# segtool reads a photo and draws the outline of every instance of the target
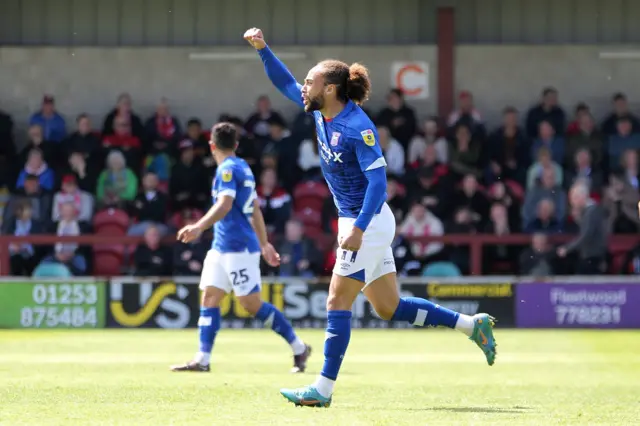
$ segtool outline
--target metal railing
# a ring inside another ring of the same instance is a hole
[[[128,246],[140,244],[142,237],[93,235],[69,236],[45,235],[16,236],[10,235],[0,235],[0,275],[5,276],[10,275],[10,263],[9,244],[53,245],[59,243],[75,243],[88,246],[100,246],[117,245]],[[455,234],[438,237],[416,238],[415,240],[423,243],[434,242],[440,242],[446,245],[464,245],[469,247],[470,253],[470,275],[482,275],[482,256],[483,247],[487,245],[510,245],[525,246],[530,244],[531,235],[523,234],[516,234],[501,236],[490,234]],[[630,250],[640,242],[640,235],[617,235],[610,238],[609,245],[611,250],[618,252]],[[551,242],[558,244],[572,240],[576,235],[554,235],[550,237]],[[174,237],[167,237],[162,243],[169,244],[174,241]]]

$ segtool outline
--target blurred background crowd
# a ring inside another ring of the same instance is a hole
[[[532,234],[530,246],[486,245],[483,254],[483,274],[568,274],[579,272],[585,256],[554,248],[548,238],[553,234],[580,234],[581,210],[569,201],[571,185],[580,181],[589,191],[582,205],[596,204],[602,210],[602,233],[635,234],[638,230],[640,123],[623,92],[612,95],[610,115],[597,123],[586,104],[579,104],[571,110],[563,108],[555,88],[545,88],[528,112],[505,106],[500,127],[488,129],[470,91],[459,92],[456,109],[446,117],[425,117],[406,103],[400,90],[389,90],[385,109],[367,112],[377,126],[379,141],[388,164],[388,201],[397,219],[397,235],[393,245],[399,274],[413,276],[433,273],[436,268],[453,275],[469,273],[469,247],[444,244],[422,238],[447,234]],[[210,188],[215,166],[208,147],[209,131],[197,117],[180,123],[166,99],[160,99],[153,117],[139,117],[130,96],[123,93],[101,123],[93,123],[86,114],[72,120],[56,108],[55,98],[45,94],[41,108],[30,117],[25,146],[16,142],[12,116],[0,113],[0,205],[3,234],[19,235],[42,234],[73,235],[89,234],[144,236],[139,247],[90,247],[59,243],[53,247],[10,245],[12,275],[30,275],[39,264],[62,265],[74,274],[198,275],[210,243],[210,234],[192,244],[162,244],[176,229],[201,217],[211,204]],[[235,123],[241,135],[237,154],[248,162],[257,178],[259,199],[271,237],[283,259],[280,269],[264,268],[265,273],[286,276],[330,275],[335,258],[336,211],[321,174],[313,117],[303,113],[288,118],[273,109],[267,96],[256,99],[256,110],[246,118],[223,115],[218,120]],[[640,272],[640,247],[618,259],[597,255],[599,272],[630,274]],[[577,262],[561,261],[568,256],[578,256]]]

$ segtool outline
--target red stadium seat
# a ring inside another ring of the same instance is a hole
[[[320,212],[325,200],[329,195],[328,187],[323,183],[311,181],[307,181],[299,184],[294,188],[293,193],[294,203],[296,211],[302,211],[308,208]]]
[[[608,251],[613,255],[625,255],[634,248],[635,242],[629,242],[625,241],[621,242],[614,239],[609,243]]]
[[[112,236],[126,236],[126,229],[124,229],[118,224],[110,224],[108,223],[101,226],[95,230],[95,234],[99,235]]]
[[[124,251],[124,247],[121,245],[102,245],[94,247],[94,275],[101,276],[113,276],[120,275],[123,263]]]
[[[312,240],[317,241],[323,236],[323,232],[321,228],[313,225],[308,225],[310,226],[305,226],[305,230],[304,232],[306,237]]]
[[[130,218],[124,210],[118,209],[110,208],[98,212],[94,215],[93,224],[95,232],[100,234],[125,235],[130,223]]]
[[[294,217],[299,220],[303,223],[305,230],[305,235],[310,238],[322,234],[321,217],[320,211],[309,208],[305,208],[303,211],[299,212]]]

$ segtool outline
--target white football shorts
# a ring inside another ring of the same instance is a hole
[[[245,296],[251,293],[256,289],[261,290],[260,253],[241,252],[221,253],[213,249],[207,253],[203,266],[200,283],[200,289],[204,289],[207,287],[215,287],[221,289],[227,293],[234,292],[236,296]]]
[[[346,251],[338,248],[333,274],[353,278],[363,282],[368,285],[380,277],[389,273],[396,272],[395,263],[391,247],[395,234],[396,220],[389,206],[385,202],[380,213],[375,215],[363,235],[362,247],[356,252]],[[355,222],[355,218],[346,218],[340,217],[338,221],[338,242],[340,237],[349,234]]]

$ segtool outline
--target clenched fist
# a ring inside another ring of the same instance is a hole
[[[244,39],[251,45],[258,50],[262,49],[266,47],[266,43],[264,40],[263,34],[261,30],[257,28],[249,28],[244,34]]]

